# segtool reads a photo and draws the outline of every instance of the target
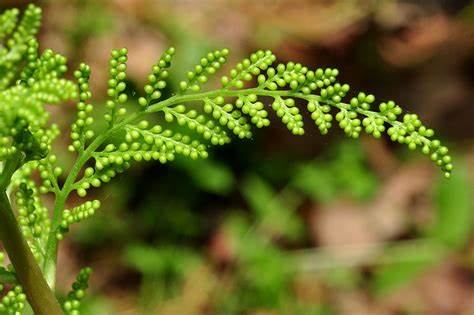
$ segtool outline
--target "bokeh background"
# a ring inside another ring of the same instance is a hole
[[[288,0],[53,0],[36,2],[44,8],[44,21],[40,37],[42,45],[67,55],[72,67],[84,60],[93,67],[92,83],[99,116],[105,95],[109,50],[126,46],[129,50],[129,86],[140,90],[152,65],[164,49],[172,44],[177,50],[170,83],[172,89],[206,51],[227,46],[231,51],[230,66],[259,48],[272,49],[281,62],[294,61],[313,67],[338,67],[341,72],[340,79],[354,88],[375,94],[379,100],[394,99],[410,112],[416,112],[453,150],[456,170],[449,181],[425,158],[385,139],[377,141],[363,135],[360,141],[347,140],[337,127],[324,138],[308,121],[306,136],[292,137],[276,119],[271,127],[257,132],[253,141],[234,140],[232,144],[212,151],[209,159],[197,161],[178,160],[168,165],[142,163],[93,194],[104,202],[99,214],[74,229],[61,247],[59,275],[61,289],[66,292],[80,268],[89,265],[94,271],[83,314],[122,314],[193,315],[208,314],[297,315],[474,314],[474,254],[473,219],[474,133],[474,5],[471,1],[451,0],[396,1],[392,0],[336,0],[332,1]],[[67,130],[74,114],[74,103],[53,109],[55,121]],[[69,167],[73,157],[66,152],[67,131],[58,143],[62,164]],[[0,8],[23,7],[31,1],[1,0]]]

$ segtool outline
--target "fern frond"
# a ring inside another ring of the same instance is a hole
[[[229,51],[225,49],[214,51],[204,56],[179,84],[179,90],[164,99],[163,94],[175,48],[167,49],[153,67],[144,88],[145,94],[137,100],[140,106],[128,113],[123,104],[128,101],[126,78],[128,49],[112,50],[110,61],[105,120],[108,126],[96,135],[93,131],[91,92],[89,88],[90,67],[82,63],[74,74],[78,86],[61,77],[66,71],[66,58],[48,49],[40,54],[35,36],[41,20],[41,9],[30,4],[18,23],[18,10],[10,10],[0,15],[0,122],[0,160],[2,167],[0,179],[3,189],[9,188],[16,192],[16,199],[19,210],[18,219],[31,248],[43,265],[41,272],[32,259],[16,259],[17,265],[28,268],[15,268],[27,292],[44,293],[50,308],[55,309],[54,297],[40,271],[53,287],[58,243],[71,225],[93,215],[100,205],[96,199],[69,210],[64,210],[67,199],[73,190],[82,198],[91,187],[99,187],[130,167],[133,162],[155,160],[165,163],[180,155],[194,159],[207,157],[210,145],[223,145],[231,140],[231,133],[242,139],[252,137],[252,127],[261,128],[270,125],[269,114],[264,104],[270,101],[271,107],[282,122],[295,135],[304,135],[303,113],[298,104],[304,102],[310,115],[323,135],[332,127],[334,118],[346,135],[356,139],[363,130],[377,138],[386,132],[392,140],[406,145],[412,150],[419,148],[449,176],[453,167],[447,148],[434,138],[434,131],[424,126],[416,114],[402,114],[402,109],[392,101],[380,103],[377,110],[371,108],[375,103],[375,96],[361,92],[348,101],[344,101],[350,90],[349,85],[336,82],[340,71],[330,68],[312,70],[298,63],[274,64],[276,59],[271,51],[257,51],[236,65],[228,75],[221,78],[222,88],[201,91],[204,85],[226,62]],[[63,170],[56,166],[56,156],[50,153],[52,142],[60,132],[57,126],[47,124],[51,114],[45,109],[45,104],[55,104],[78,96],[77,117],[71,128],[71,143],[69,150],[77,152],[77,157],[63,184],[58,179]],[[90,269],[86,268],[80,272],[64,305],[66,314],[77,314],[90,274]],[[0,302],[0,314],[20,314],[26,301],[21,287],[14,287]],[[54,192],[56,198],[51,222],[38,194]],[[32,171],[38,171],[42,183],[37,187],[31,179]],[[35,311],[43,306],[34,297],[30,300]],[[175,122],[182,127],[178,133],[166,126]],[[156,122],[151,127],[146,118],[159,113]],[[16,224],[13,216],[6,216],[11,226]],[[21,249],[28,258],[29,251]],[[24,269],[36,271],[31,274]]]
[[[49,212],[47,208],[43,206],[39,196],[39,193],[36,186],[32,180],[25,180],[20,184],[16,194],[16,201],[18,208],[18,220],[24,234],[27,239],[33,238],[38,242],[42,243],[49,232],[50,225]]]
[[[77,83],[79,96],[79,100],[76,106],[77,108],[77,116],[75,121],[71,126],[71,132],[70,136],[72,140],[72,144],[68,148],[70,152],[76,151],[81,152],[84,148],[86,141],[94,137],[94,131],[89,127],[93,124],[94,120],[91,116],[93,109],[93,105],[88,101],[92,96],[89,86],[90,68],[87,64],[80,64],[79,68],[74,73]]]
[[[187,74],[187,81],[181,81],[179,84],[180,92],[182,93],[190,91],[193,92],[199,92],[201,89],[201,85],[208,81],[208,76],[215,74],[218,69],[227,61],[227,56],[229,51],[226,48],[221,50],[217,50],[209,53],[205,56],[200,59],[200,63],[196,65],[194,71],[189,71]]]
[[[77,223],[90,217],[94,215],[95,211],[99,209],[101,204],[99,200],[95,200],[91,201],[87,201],[79,206],[75,207],[70,210],[63,210],[62,215],[61,222],[58,230],[56,236],[60,240],[64,238],[64,234],[68,232],[71,225]]]
[[[127,133],[125,138],[128,143],[132,145],[142,139],[146,144],[151,145],[159,151],[165,150],[166,151],[171,151],[177,154],[188,156],[193,159],[200,157],[206,158],[208,154],[204,145],[197,140],[192,140],[189,136],[174,132],[168,129],[164,129],[158,125],[157,125],[148,130],[148,124],[146,121],[142,121],[138,126],[130,125],[125,126]]]
[[[146,94],[146,97],[140,97],[138,100],[139,105],[143,108],[147,107],[152,101],[156,101],[161,98],[162,94],[161,92],[166,86],[166,80],[169,74],[167,69],[170,67],[173,56],[175,53],[175,47],[171,47],[166,50],[152,68],[152,72],[148,76],[148,84],[144,86],[144,90]]]
[[[268,118],[268,112],[265,110],[264,105],[261,101],[258,101],[257,95],[253,94],[248,95],[239,96],[235,103],[236,107],[240,109],[243,113],[251,117],[251,122],[259,128],[269,126],[270,122]]]
[[[231,103],[225,103],[225,99],[221,96],[213,98],[203,98],[204,105],[204,109],[205,113],[210,114],[212,118],[217,120],[221,125],[226,127],[232,131],[236,135],[240,138],[249,138],[252,136],[251,127],[245,118],[242,114],[240,110],[235,109]]]
[[[190,130],[194,130],[198,133],[202,135],[205,140],[209,140],[214,145],[222,145],[231,141],[228,135],[214,120],[210,120],[193,109],[186,112],[186,107],[183,105],[177,105],[179,106],[165,108],[163,111],[165,115],[165,120],[170,123],[175,120],[181,126],[186,125]]]
[[[85,296],[86,291],[88,288],[88,284],[89,280],[92,270],[89,268],[83,268],[76,277],[76,281],[73,283],[71,292],[68,293],[66,300],[63,304],[63,308],[66,314],[71,315],[79,314],[79,309],[81,305],[81,301]]]
[[[20,69],[19,64],[29,54],[30,42],[36,34],[40,25],[41,19],[41,9],[33,5],[29,5],[25,11],[21,20],[15,30],[17,18],[18,13],[14,10],[9,13],[6,13],[5,19],[7,23],[3,29],[2,33],[4,38],[10,35],[4,46],[0,46],[0,90],[5,89],[16,76]]]
[[[230,71],[229,77],[223,76],[221,79],[222,86],[225,88],[232,88],[234,87],[240,89],[244,88],[244,82],[251,81],[253,77],[259,75],[261,71],[265,70],[277,59],[270,50],[265,51],[261,51],[253,53],[250,57],[245,59],[241,62],[237,64],[235,68]]]
[[[207,54],[195,69],[188,73],[188,80],[180,83],[180,92],[162,101],[160,89],[165,88],[171,59],[175,52],[174,48],[169,48],[162,56],[154,67],[145,88],[146,96],[138,99],[142,109],[109,126],[108,131],[93,140],[91,144],[84,152],[83,164],[90,158],[95,159],[95,167],[88,169],[83,178],[74,184],[73,188],[83,197],[91,186],[97,187],[128,168],[132,161],[157,160],[163,163],[174,159],[175,155],[179,154],[193,158],[205,158],[208,154],[206,145],[195,139],[197,133],[212,145],[221,145],[230,142],[227,130],[242,138],[250,138],[252,134],[251,123],[259,128],[269,125],[268,113],[264,105],[264,99],[272,99],[272,108],[280,119],[294,135],[304,135],[303,117],[296,100],[304,101],[312,119],[322,134],[326,134],[332,126],[334,118],[347,136],[357,138],[362,130],[378,139],[386,131],[393,141],[407,144],[411,150],[421,146],[423,154],[428,154],[443,170],[448,177],[453,167],[448,151],[438,140],[431,140],[434,132],[422,125],[417,116],[408,114],[401,120],[397,119],[403,110],[392,101],[380,103],[378,112],[370,109],[375,102],[375,96],[360,92],[347,103],[342,102],[350,90],[349,84],[337,83],[338,70],[329,68],[311,70],[301,64],[290,62],[272,67],[275,57],[270,51],[258,51],[242,61],[222,79],[223,88],[200,93],[201,85],[207,81],[207,76],[214,73],[226,59],[228,53],[226,49]],[[126,50],[112,52],[109,96],[126,98],[122,81],[125,77]],[[150,128],[147,121],[137,123],[142,117],[161,111],[167,123],[175,122],[189,130],[190,134],[174,133],[158,124]],[[120,132],[125,133],[124,142],[117,146],[108,143],[102,151],[97,150],[110,135]],[[257,87],[245,87],[245,83],[257,77]],[[190,103],[201,103],[203,114],[195,107],[187,108]],[[84,96],[90,97],[90,92],[84,92]]]
[[[6,10],[0,15],[0,41],[2,41],[13,32],[18,21],[19,11],[16,7],[12,9]]]
[[[0,314],[2,315],[17,314],[21,314],[25,306],[26,300],[26,296],[23,292],[22,288],[20,286],[16,286],[9,290],[8,292],[0,301]]]
[[[277,115],[292,133],[296,135],[300,135],[304,134],[303,123],[303,119],[298,107],[295,106],[295,102],[293,98],[284,99],[280,96],[276,96],[272,105],[272,109],[276,112]]]

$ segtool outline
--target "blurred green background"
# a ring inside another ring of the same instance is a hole
[[[313,67],[338,67],[341,72],[340,79],[358,90],[370,91],[381,100],[394,99],[406,109],[416,113],[446,141],[454,153],[456,170],[449,181],[426,159],[384,139],[377,141],[363,136],[360,141],[347,140],[338,128],[322,138],[316,128],[308,128],[306,136],[294,137],[276,119],[271,127],[257,132],[253,141],[239,141],[213,150],[210,159],[197,161],[179,160],[164,166],[158,163],[140,164],[93,194],[104,202],[97,216],[75,228],[60,249],[59,287],[66,291],[80,267],[89,266],[94,269],[84,314],[195,314],[304,315],[474,314],[474,268],[473,201],[474,149],[474,5],[471,1],[439,0],[408,1],[344,0],[340,1],[280,0],[162,0],[34,0],[45,10],[40,44],[68,56],[72,67],[84,60],[93,67],[92,85],[98,109],[105,95],[109,50],[126,46],[129,51],[129,86],[141,89],[151,66],[168,45],[177,47],[169,92],[208,49],[227,47],[232,51],[230,66],[259,48],[270,48],[282,62],[292,60]],[[54,120],[67,129],[74,116],[74,104],[52,109]],[[62,163],[69,167],[73,157],[66,152],[67,131],[58,142]],[[23,7],[32,1],[1,0],[0,8]]]

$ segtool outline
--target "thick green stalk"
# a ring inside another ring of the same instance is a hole
[[[0,195],[0,220],[1,224],[0,233],[0,238],[16,272],[16,276],[23,288],[27,297],[28,301],[37,315],[62,315],[61,307],[55,297],[53,292],[47,284],[35,259],[21,231],[17,221],[13,213],[9,199],[6,192],[11,176],[19,164],[20,159],[14,159],[6,162],[1,178]]]

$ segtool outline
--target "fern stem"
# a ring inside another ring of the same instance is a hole
[[[56,237],[56,233],[60,223],[62,212],[64,210],[65,204],[69,195],[73,189],[74,183],[85,163],[90,159],[92,155],[99,146],[113,134],[127,124],[135,120],[144,115],[144,112],[138,112],[131,115],[96,138],[91,142],[87,148],[80,153],[66,179],[65,183],[56,195],[51,228],[46,245],[43,269],[46,279],[49,285],[54,288],[55,284],[58,245],[58,241]]]
[[[352,108],[348,103],[336,103],[329,100],[322,99],[321,96],[312,94],[305,94],[288,90],[269,90],[260,88],[252,88],[236,90],[232,90],[224,88],[205,92],[182,95],[176,95],[171,97],[166,100],[153,104],[146,109],[146,112],[151,113],[159,112],[168,106],[189,102],[202,100],[206,98],[223,97],[235,97],[253,94],[260,96],[275,97],[292,97],[306,100],[307,101],[314,100],[340,110],[342,109],[355,111],[362,116],[367,117],[371,115],[375,116],[391,126],[396,126],[406,131],[405,125],[401,122],[397,120],[391,121],[386,116],[382,115],[378,112],[369,110],[365,110],[361,108]],[[429,144],[431,140],[421,135],[418,136],[424,144]]]
[[[0,230],[0,237],[16,272],[16,276],[24,289],[29,302],[36,314],[41,315],[58,315],[62,314],[61,308],[55,297],[53,292],[46,282],[36,261],[21,231],[12,209],[6,190],[12,175],[21,163],[21,159],[14,158],[6,161],[4,169],[1,177],[2,181],[2,185],[0,188],[0,222],[2,222],[2,227]]]

